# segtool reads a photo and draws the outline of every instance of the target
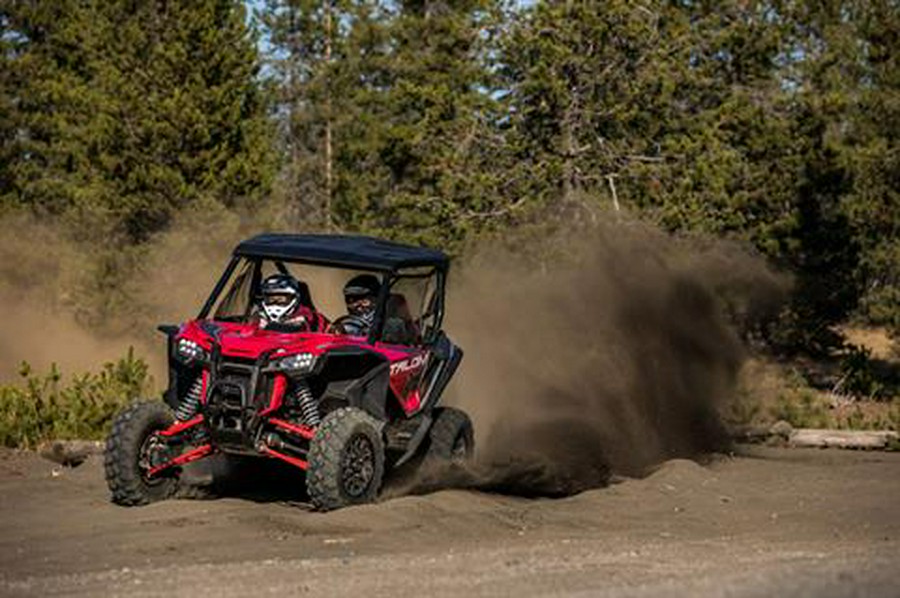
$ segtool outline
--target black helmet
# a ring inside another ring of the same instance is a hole
[[[294,277],[284,274],[273,274],[265,279],[261,284],[260,291],[262,297],[261,304],[262,311],[268,320],[272,322],[278,322],[292,314],[300,302],[300,285]]]
[[[343,290],[345,301],[347,304],[348,313],[363,319],[370,325],[374,318],[375,308],[375,302],[380,291],[381,285],[377,278],[373,275],[369,274],[362,274],[354,277],[346,283]],[[362,301],[369,298],[368,302]]]
[[[348,281],[345,285],[343,291],[345,300],[364,298],[368,297],[373,299],[376,298],[381,288],[381,284],[375,276],[370,274],[360,274]]]

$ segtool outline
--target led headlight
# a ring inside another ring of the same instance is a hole
[[[295,373],[303,373],[311,371],[315,364],[316,360],[316,356],[311,353],[299,353],[271,361],[271,367],[276,370]]]
[[[207,352],[197,343],[188,339],[183,338],[178,341],[177,348],[177,353],[179,357],[185,361],[189,362],[197,360],[202,360],[207,358]]]

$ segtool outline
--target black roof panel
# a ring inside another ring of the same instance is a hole
[[[416,247],[365,236],[321,234],[262,234],[241,242],[234,251],[234,255],[259,257],[365,270],[389,271],[412,267],[432,266],[447,269],[449,258],[439,250]]]

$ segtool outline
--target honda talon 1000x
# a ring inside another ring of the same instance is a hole
[[[114,503],[139,506],[171,497],[177,490],[183,465],[216,454],[281,460],[303,471],[309,499],[318,509],[327,510],[375,500],[386,469],[399,466],[417,456],[419,462],[467,460],[473,450],[473,426],[464,411],[440,405],[441,396],[460,363],[463,353],[442,331],[449,260],[442,252],[360,236],[264,234],[238,244],[226,269],[197,317],[179,326],[159,326],[168,337],[169,383],[163,401],[136,402],[117,415],[106,443],[105,472]],[[331,318],[316,307],[308,281],[313,274],[316,279],[345,282],[341,294],[332,288],[332,310],[347,313]]]

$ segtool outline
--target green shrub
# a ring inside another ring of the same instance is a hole
[[[793,427],[806,428],[804,427],[814,428],[827,427],[829,421],[827,409],[812,390],[805,389],[787,391],[779,394],[774,405],[771,409],[771,414],[774,419],[788,421]]]
[[[841,370],[844,382],[842,391],[852,396],[862,398],[876,398],[884,391],[884,386],[872,366],[872,353],[870,349],[852,344],[847,344],[844,354],[841,360]]]
[[[35,374],[27,363],[23,363],[20,373],[22,379],[18,385],[0,386],[0,446],[27,448],[46,440],[69,438],[98,439],[104,436],[116,412],[146,392],[151,384],[147,364],[129,349],[127,355],[115,362],[105,363],[99,373],[85,373],[74,377],[67,384],[63,384],[62,377],[55,364],[47,374]]]

